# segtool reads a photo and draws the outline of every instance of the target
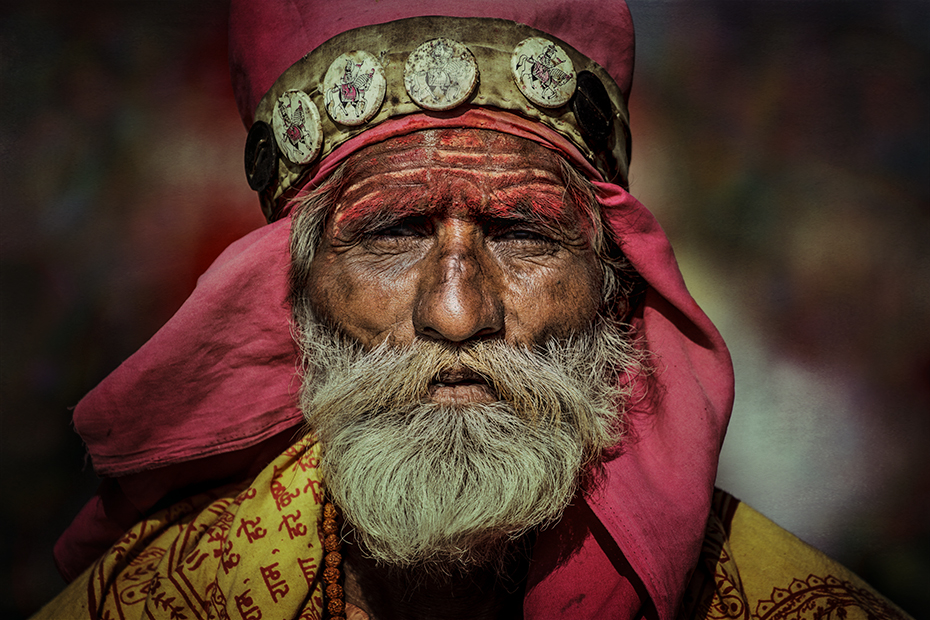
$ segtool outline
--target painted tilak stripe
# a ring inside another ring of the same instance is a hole
[[[357,193],[366,193],[368,187],[382,188],[387,187],[434,187],[444,179],[476,180],[481,182],[474,185],[483,186],[493,190],[509,186],[521,185],[533,190],[564,191],[564,185],[559,175],[547,170],[537,169],[486,171],[474,171],[465,169],[428,166],[389,172],[375,172],[358,182],[348,184],[343,191],[340,202],[350,202]]]

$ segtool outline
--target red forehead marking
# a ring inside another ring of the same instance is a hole
[[[479,219],[528,220],[540,221],[548,225],[578,226],[578,217],[561,186],[539,176],[521,174],[515,179],[513,173],[500,175],[473,171],[441,170],[442,176],[437,179],[436,170],[423,168],[394,175],[389,179],[380,178],[357,188],[352,199],[343,201],[334,219],[339,228],[346,226],[379,226],[385,222],[413,216],[449,216]],[[489,187],[481,187],[474,182],[476,175],[496,177],[509,176],[508,180],[492,179]]]
[[[489,142],[488,137],[484,134],[473,132],[465,132],[458,130],[450,130],[448,129],[441,132],[438,137],[437,146],[441,148],[460,148],[483,149],[487,147]]]
[[[401,135],[390,138],[390,148],[404,148],[426,143],[427,141],[427,132],[415,132],[409,134]],[[379,145],[374,145],[371,150],[382,150],[377,148]]]
[[[447,129],[418,132],[370,146],[350,162],[347,181],[335,219],[338,226],[353,225],[363,220],[375,222],[409,216],[441,213],[487,218],[547,220],[550,224],[577,224],[577,215],[565,190],[557,155],[540,146],[510,135],[478,130]]]

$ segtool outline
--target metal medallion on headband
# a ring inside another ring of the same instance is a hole
[[[264,192],[274,181],[276,176],[278,151],[272,128],[266,123],[260,120],[256,120],[250,129],[247,137],[244,158],[245,169],[248,182],[250,187],[257,192]]]
[[[427,110],[440,111],[452,109],[463,103],[468,99],[478,82],[478,69],[476,60],[468,48],[459,42],[444,38],[437,38],[424,43],[411,53],[406,61],[404,81],[407,92],[417,105]]]
[[[279,97],[274,107],[272,122],[275,137],[279,148],[292,163],[301,165],[309,163],[314,160],[320,150],[322,139],[322,128],[319,114],[316,106],[307,94],[299,90],[288,90]]]
[[[361,50],[355,50],[341,55],[331,64],[323,80],[325,108],[327,113],[333,121],[344,125],[355,126],[364,124],[376,114],[384,98],[386,87],[383,67],[374,55]]]
[[[545,108],[555,108],[567,104],[576,90],[576,76],[572,61],[561,47],[543,38],[534,37],[523,40],[514,48],[511,58],[511,67],[514,80],[521,91],[532,103]]]

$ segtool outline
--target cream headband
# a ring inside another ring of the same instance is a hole
[[[249,185],[259,193],[266,219],[276,220],[280,204],[296,192],[309,171],[339,145],[389,118],[425,111],[446,117],[462,106],[484,106],[506,110],[544,124],[569,139],[606,179],[626,186],[629,161],[629,115],[621,91],[605,69],[559,39],[522,24],[490,18],[416,17],[347,31],[326,41],[286,70],[259,102],[246,144],[245,163]]]

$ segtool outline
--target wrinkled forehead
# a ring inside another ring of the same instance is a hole
[[[561,155],[534,142],[510,134],[473,128],[445,128],[424,130],[392,138],[369,146],[350,156],[345,163],[343,188],[336,210],[342,215],[359,215],[389,208],[395,210],[459,209],[490,217],[526,215],[525,211],[532,210],[535,216],[548,218],[554,223],[570,223],[578,218],[565,176],[567,165]]]
[[[346,173],[352,176],[369,174],[374,171],[383,172],[398,168],[442,169],[447,171],[468,170],[490,173],[512,171],[531,168],[550,172],[560,178],[563,156],[533,141],[507,133],[493,130],[464,127],[448,128],[422,129],[405,135],[398,135],[368,146],[348,157],[346,163]]]

